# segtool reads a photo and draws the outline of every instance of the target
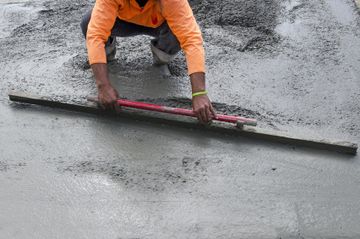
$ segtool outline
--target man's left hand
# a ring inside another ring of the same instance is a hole
[[[212,105],[207,95],[199,95],[201,96],[197,96],[193,97],[192,102],[193,109],[200,123],[205,124],[210,122],[216,115]]]

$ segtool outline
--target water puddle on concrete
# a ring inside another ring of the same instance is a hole
[[[281,35],[282,36],[288,37],[294,40],[299,40],[299,41],[306,37],[308,35],[308,31],[303,24],[301,20],[297,19],[298,20],[292,21],[294,22],[286,21],[276,26],[275,31]]]
[[[286,11],[290,11],[297,7],[301,5],[301,2],[298,0],[289,0],[284,2],[284,6],[286,10]]]
[[[0,39],[9,36],[14,29],[30,21],[36,16],[39,9],[33,5],[34,1],[31,1],[31,6],[29,1],[19,1],[9,0],[3,1],[5,0],[0,0]]]
[[[282,36],[291,38],[291,39],[300,41],[304,38],[306,38],[309,32],[306,28],[304,23],[301,19],[297,18],[291,17],[289,15],[302,7],[302,3],[297,0],[291,0],[289,1],[285,1],[283,4],[283,8],[286,12],[286,16],[280,24],[275,27],[275,31]]]
[[[349,4],[344,0],[328,0],[328,3],[330,7],[333,14],[340,23],[347,25],[349,25],[355,20],[354,11],[350,4]]]

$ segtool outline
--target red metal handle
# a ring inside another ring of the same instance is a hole
[[[196,117],[196,114],[191,110],[180,108],[176,108],[141,102],[137,102],[123,99],[118,99],[117,102],[119,106],[139,109],[159,112],[185,116]],[[212,119],[215,120],[225,122],[233,123],[237,124],[238,123],[247,125],[251,125],[255,126],[257,122],[256,119],[246,118],[238,116],[233,116],[217,114],[216,118]]]

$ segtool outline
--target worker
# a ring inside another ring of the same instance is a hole
[[[112,86],[109,80],[109,75],[106,63],[114,59],[116,51],[116,37],[126,37],[138,35],[148,35],[154,37],[151,41],[150,46],[153,56],[153,65],[166,69],[168,64],[181,49],[184,51],[186,58],[192,89],[192,107],[197,117],[201,123],[207,123],[215,116],[215,112],[207,94],[205,86],[205,60],[202,35],[199,27],[195,19],[188,0],[96,0],[95,7],[84,15],[81,24],[81,29],[86,39],[86,43],[88,52],[88,59],[95,77],[98,93],[98,99],[100,104],[105,108],[114,110],[116,101],[119,97],[118,92]]]

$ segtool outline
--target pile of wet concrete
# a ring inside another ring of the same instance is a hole
[[[278,0],[226,0],[222,1],[214,0],[189,0],[196,18],[202,30],[206,46],[209,48],[220,48],[228,50],[247,51],[257,49],[263,49],[273,45],[278,41],[278,37],[274,31],[280,6]],[[56,1],[44,1],[42,10],[39,13],[38,17],[14,29],[11,35],[12,39],[25,37],[30,40],[46,42],[52,49],[55,46],[61,46],[57,50],[60,54],[79,53],[75,60],[69,67],[84,65],[77,61],[84,61],[84,44],[75,44],[75,41],[83,42],[83,38],[79,26],[82,16],[93,6],[95,1],[77,1],[75,4],[73,1],[65,0],[60,2]],[[126,51],[118,59],[130,66],[133,62],[133,67],[137,68],[151,62],[150,54],[144,57],[144,49],[148,46],[148,42],[143,39],[132,39],[132,43],[128,43],[123,40],[121,51]],[[175,76],[186,76],[186,68],[183,57],[175,62],[172,72]],[[70,43],[74,48],[66,47]],[[77,75],[79,74],[73,71],[71,72]],[[126,53],[131,52],[131,56]]]
[[[203,30],[205,41],[216,46],[228,47],[240,51],[259,49],[276,43],[279,39],[274,30],[280,10],[280,3],[276,0],[254,0],[250,1],[244,0],[226,0],[222,1],[212,0],[189,0],[197,19]]]
[[[225,0],[221,1],[215,0],[189,0],[197,17],[204,25],[209,26],[214,24],[222,26],[230,25],[231,26],[251,27],[266,26],[274,26],[279,7],[278,1],[272,0],[254,0],[250,1],[246,0]]]

